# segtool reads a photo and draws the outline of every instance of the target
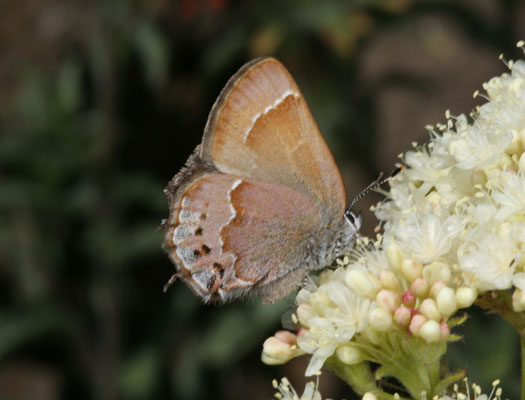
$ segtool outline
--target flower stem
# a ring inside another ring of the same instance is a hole
[[[520,335],[521,353],[521,397],[520,395],[521,400],[525,400],[525,339],[524,335]]]

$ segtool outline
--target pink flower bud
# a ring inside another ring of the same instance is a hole
[[[286,343],[290,345],[296,345],[297,343],[297,336],[293,333],[289,331],[284,330],[280,330],[275,333],[274,336],[275,337],[284,343]]]
[[[440,290],[444,288],[447,285],[442,281],[436,281],[432,286],[430,290],[430,296],[434,298],[436,298],[436,297]]]
[[[384,309],[389,311],[389,312],[393,313],[397,307],[401,304],[401,299],[399,293],[388,290],[381,290],[376,297],[376,301],[379,306]]]
[[[412,312],[409,308],[402,306],[395,310],[393,318],[397,325],[398,325],[403,328],[408,326],[411,320],[412,316]]]
[[[280,331],[273,336],[265,340],[261,357],[264,364],[273,365],[283,364],[291,359],[299,355],[305,353],[296,347],[296,337],[292,332]],[[282,337],[286,340],[281,340]]]
[[[417,314],[412,317],[412,318],[408,329],[410,333],[416,336],[418,336],[421,328],[426,321],[427,323],[427,318],[421,314]]]
[[[450,335],[450,328],[447,323],[441,323],[440,326],[440,332],[441,330],[440,336],[440,340],[446,340]]]
[[[403,304],[407,306],[408,307],[412,308],[415,306],[416,302],[416,298],[412,291],[410,290],[408,290],[403,294],[402,299]]]

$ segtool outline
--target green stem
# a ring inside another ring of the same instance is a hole
[[[525,337],[522,335],[520,335],[521,353],[521,400],[525,400]]]
[[[355,365],[348,365],[341,363],[336,357],[332,357],[325,362],[325,367],[335,373],[338,377],[351,386],[354,391],[360,396],[362,396],[367,392],[373,393],[378,400],[395,400],[394,396],[381,390],[376,384],[375,378],[367,362],[363,362]],[[404,400],[403,396],[398,399]]]
[[[398,388],[398,392],[407,393],[411,399],[420,399],[423,391],[429,399],[441,393],[451,383],[463,377],[463,371],[452,375],[444,372],[440,367],[440,361],[446,352],[447,342],[427,343],[421,339],[399,332],[391,332],[376,344],[365,343],[366,339],[358,341],[363,358],[380,365],[372,371],[369,362],[364,362],[354,365],[347,365],[343,363],[335,356],[328,359],[324,366],[334,372],[343,380],[352,387],[355,392],[361,396],[366,392],[371,392],[380,400],[391,400],[395,398],[392,394],[386,392],[381,382],[385,382],[384,378],[394,378],[403,386]]]

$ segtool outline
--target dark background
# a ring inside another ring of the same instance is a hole
[[[382,171],[389,172],[397,161],[397,154],[427,140],[425,124],[443,122],[446,108],[454,114],[467,113],[481,100],[471,98],[484,81],[507,70],[497,57],[502,52],[510,59],[524,56],[515,47],[516,40],[525,38],[525,1],[466,0],[448,1],[378,0],[347,1],[119,0],[112,1],[4,0],[0,3],[0,399],[208,399],[271,399],[271,379],[287,375],[302,393],[305,358],[277,368],[265,366],[259,360],[263,340],[279,328],[280,314],[290,306],[292,299],[263,308],[257,300],[220,307],[204,307],[180,282],[163,295],[162,288],[174,269],[160,249],[161,234],[154,230],[169,211],[162,190],[200,140],[208,112],[224,83],[244,62],[261,55],[275,55],[289,68],[302,90],[341,169],[350,198]],[[466,338],[449,349],[452,368],[465,367],[469,376],[489,390],[492,379],[501,378],[505,397],[518,397],[518,337],[502,322],[477,311],[461,331]],[[352,398],[352,392],[330,374],[321,375],[323,397]],[[367,208],[381,198],[373,193],[360,203],[365,212],[365,233],[371,234],[376,221]]]

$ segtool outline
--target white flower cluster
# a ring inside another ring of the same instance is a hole
[[[263,361],[272,364],[283,363],[296,356],[306,353],[313,355],[305,375],[317,374],[326,360],[335,354],[341,362],[351,365],[368,359],[362,341],[375,345],[379,334],[392,331],[403,332],[412,337],[418,337],[429,343],[447,340],[450,334],[449,318],[459,309],[471,306],[479,294],[491,290],[514,289],[513,308],[517,313],[525,309],[525,61],[507,62],[510,72],[494,78],[484,85],[487,102],[470,115],[451,116],[447,111],[447,124],[430,127],[431,139],[429,143],[406,153],[402,158],[406,167],[392,180],[386,201],[374,209],[384,228],[384,233],[372,247],[366,238],[358,241],[355,260],[349,263],[347,256],[336,270],[326,270],[300,291],[296,299],[298,307],[294,317],[301,327],[297,333],[281,331],[264,343]]]
[[[305,387],[303,394],[300,397],[287,378],[282,378],[280,382],[278,382],[275,379],[272,383],[274,388],[279,391],[275,393],[275,397],[279,400],[322,400],[322,396],[318,390],[318,382],[308,382]]]
[[[480,293],[491,290],[503,290],[517,287],[513,300],[514,311],[525,311],[525,275],[523,271],[525,254],[525,61],[508,62],[511,73],[494,78],[484,85],[488,101],[471,115],[471,122],[464,114],[454,118],[447,112],[447,124],[437,126],[438,133],[430,126],[432,139],[426,146],[404,154],[404,162],[407,167],[393,183],[387,196],[389,200],[376,209],[376,216],[386,224],[382,247],[400,253],[401,258],[422,264],[423,272],[434,264],[440,265],[431,269],[442,276],[440,280],[457,292],[461,288],[473,289]]]
[[[436,395],[431,399],[434,400],[502,400],[502,389],[499,387],[500,381],[498,380],[493,381],[491,391],[488,395],[482,392],[482,390],[480,386],[474,383],[470,386],[466,377],[463,381],[464,385],[463,389],[457,384],[453,384],[453,390],[440,396]],[[377,400],[377,397],[373,393],[368,392],[363,395],[362,400]],[[421,397],[423,400],[427,400],[426,394],[422,393]],[[399,395],[393,395],[394,399],[400,399]]]
[[[461,388],[458,384],[454,384],[452,390],[444,394],[434,396],[433,400],[501,400],[502,398],[502,389],[499,387],[500,381],[496,379],[492,384],[492,391],[488,394],[483,393],[481,387],[474,383],[470,386],[466,377]],[[287,378],[282,378],[278,383],[276,379],[272,382],[274,389],[276,389],[275,397],[280,400],[322,400],[322,396],[318,390],[318,382],[308,382],[303,393],[300,397]],[[372,392],[367,392],[362,396],[362,400],[377,400],[377,398]],[[425,393],[421,393],[421,398],[425,400],[427,397]],[[400,399],[399,394],[394,394],[393,399]]]

